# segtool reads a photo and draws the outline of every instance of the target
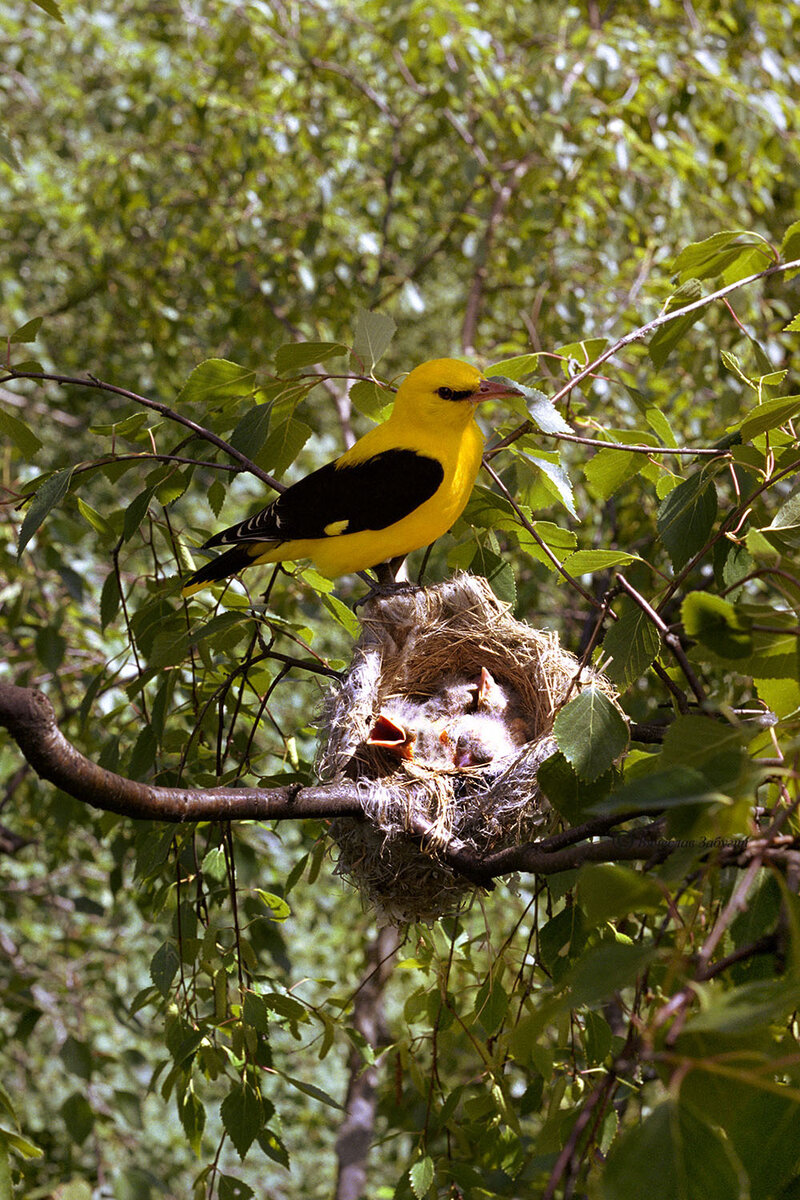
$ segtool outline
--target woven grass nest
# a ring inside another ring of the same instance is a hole
[[[477,887],[444,864],[436,852],[452,836],[482,854],[516,845],[546,833],[551,822],[549,806],[537,787],[537,767],[556,749],[551,735],[554,715],[570,687],[572,694],[591,683],[614,695],[606,679],[588,669],[581,672],[576,657],[561,648],[556,633],[540,631],[514,619],[483,578],[461,573],[445,583],[370,599],[364,610],[361,635],[345,678],[328,696],[322,719],[323,739],[316,767],[321,781],[356,783],[362,795],[366,820],[338,818],[329,831],[338,846],[337,872],[353,883],[383,923],[429,922],[460,909]],[[426,753],[407,758],[369,741],[382,712],[415,711],[439,713],[432,723],[446,746],[451,719],[442,715],[442,695],[456,684],[473,685],[487,671],[505,696],[515,744],[480,765],[460,766]],[[409,833],[421,823],[431,831],[424,840]]]

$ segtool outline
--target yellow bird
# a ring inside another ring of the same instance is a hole
[[[186,598],[211,582],[226,579],[248,566],[308,558],[329,578],[356,572],[429,545],[448,530],[464,510],[479,470],[485,441],[474,417],[477,402],[523,393],[510,384],[485,378],[475,366],[447,358],[429,361],[412,370],[400,386],[388,419],[368,432],[338,458],[295,483],[255,515],[211,537],[202,548],[228,545],[232,547],[191,574],[181,592]]]

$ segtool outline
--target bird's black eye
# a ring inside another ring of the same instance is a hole
[[[443,399],[450,401],[461,401],[472,398],[475,393],[475,389],[456,390],[447,386],[438,388],[436,393]]]

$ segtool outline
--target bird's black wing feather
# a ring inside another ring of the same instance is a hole
[[[395,449],[382,452],[364,461],[339,467],[330,463],[293,484],[272,503],[250,518],[215,535],[205,543],[206,547],[245,541],[279,541],[324,537],[327,533],[350,533],[384,529],[411,513],[435,493],[444,478],[443,467],[438,460],[407,449]]]

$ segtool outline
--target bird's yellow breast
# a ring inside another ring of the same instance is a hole
[[[338,461],[343,465],[363,461],[386,450],[409,449],[439,462],[443,471],[442,482],[434,494],[402,519],[380,530],[364,530],[351,534],[336,531],[336,536],[295,540],[266,548],[253,562],[264,563],[310,558],[323,574],[332,577],[365,569],[430,544],[448,531],[464,510],[479,472],[484,444],[482,433],[472,418],[455,437],[451,429],[444,438],[435,428],[403,429],[401,438],[390,420],[369,432]]]

